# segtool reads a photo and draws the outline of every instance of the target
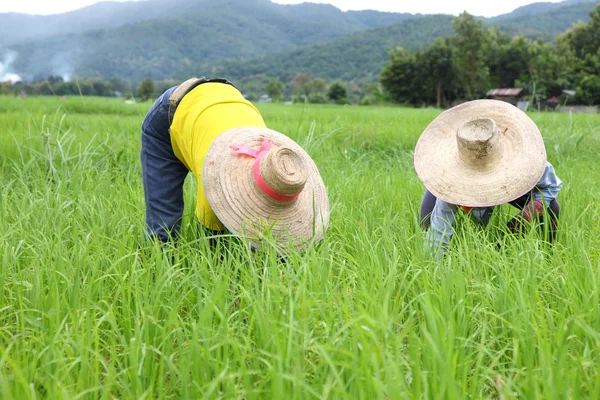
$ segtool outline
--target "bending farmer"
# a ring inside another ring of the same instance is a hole
[[[505,102],[493,100],[476,100],[459,105],[440,114],[424,131],[417,142],[414,157],[416,172],[426,188],[420,208],[421,222],[427,230],[426,239],[438,255],[444,252],[452,235],[456,212],[462,209],[485,226],[489,222],[494,206],[509,203],[522,211],[507,224],[514,233],[521,230],[525,221],[549,219],[548,229],[550,242],[555,237],[560,206],[556,198],[563,183],[556,175],[553,167],[546,159],[546,153],[542,137],[536,125],[524,112]]]
[[[206,228],[219,231],[224,229],[249,238],[255,245],[267,229],[283,249],[287,244],[302,250],[310,241],[319,242],[328,226],[329,207],[326,189],[316,166],[308,154],[294,141],[283,134],[267,128],[259,111],[227,80],[192,79],[169,89],[156,100],[143,120],[141,160],[146,208],[146,222],[149,236],[165,241],[178,236],[184,207],[183,185],[188,172],[192,172],[198,182],[196,213],[198,219]]]

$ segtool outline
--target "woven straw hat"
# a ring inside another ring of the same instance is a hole
[[[509,103],[495,100],[476,100],[461,104],[442,113],[430,123],[418,140],[414,155],[415,168],[418,176],[428,190],[437,197],[451,204],[474,207],[493,206],[511,201],[530,191],[540,179],[544,171],[546,163],[546,153],[542,137],[535,123],[523,112]]]
[[[329,218],[329,206],[326,188],[315,164],[308,154],[294,141],[281,133],[266,128],[256,127],[240,127],[222,133],[211,144],[204,163],[202,180],[208,202],[218,218],[229,231],[247,237],[258,248],[260,239],[267,230],[276,240],[279,251],[283,253],[290,244],[297,249],[304,250],[311,241],[317,242],[321,240],[328,226]]]

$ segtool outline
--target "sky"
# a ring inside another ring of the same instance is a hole
[[[457,15],[464,11],[477,16],[489,17],[507,13],[521,6],[536,2],[536,0],[504,0],[500,1],[478,0],[418,0],[414,1],[400,0],[310,0],[314,3],[329,3],[344,11],[351,10],[362,10],[371,9],[382,11],[429,14],[440,13]],[[61,13],[84,7],[99,2],[96,0],[0,0],[0,12],[14,12],[45,15]],[[272,0],[276,3],[285,4],[297,4],[306,0]],[[111,0],[115,1],[141,1],[139,0]],[[557,2],[561,0],[543,0],[549,2]]]

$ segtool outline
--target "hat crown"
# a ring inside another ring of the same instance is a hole
[[[301,155],[287,147],[281,147],[266,154],[261,161],[260,166],[260,174],[268,186],[276,192],[283,195],[293,195],[301,192],[305,185],[308,178],[308,173]]]
[[[479,118],[465,123],[458,128],[456,135],[459,158],[467,165],[473,167],[481,167],[492,163],[498,159],[501,151],[499,141],[500,137],[496,122],[490,118]]]

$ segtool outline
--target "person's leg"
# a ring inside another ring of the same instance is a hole
[[[556,237],[558,226],[558,222],[560,211],[560,203],[555,199],[551,201],[547,210],[548,217],[550,221],[549,230],[549,241],[552,242],[556,239]]]
[[[169,132],[168,109],[168,97],[175,88],[173,87],[160,96],[152,106],[143,121],[141,141],[142,142],[141,157],[142,172],[146,209],[147,236],[156,237],[162,241],[167,241],[171,235],[175,238],[179,233],[184,206],[183,199],[183,184],[188,171],[184,164],[174,155]]]
[[[420,213],[420,219],[421,225],[424,229],[428,229],[431,223],[430,218],[437,198],[431,193],[426,188],[421,202],[419,213]]]

